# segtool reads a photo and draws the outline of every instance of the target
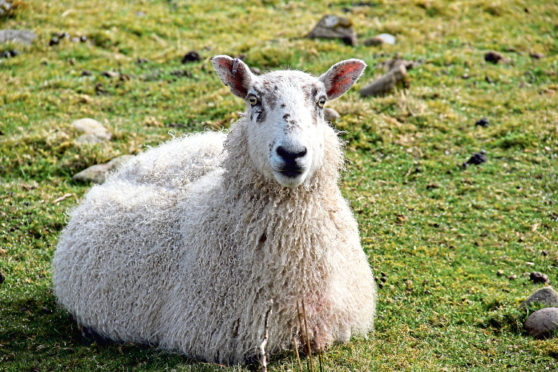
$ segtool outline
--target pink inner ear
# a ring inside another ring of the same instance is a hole
[[[223,58],[216,61],[219,68],[225,73],[223,77],[224,82],[230,87],[232,92],[236,95],[241,97],[245,97],[247,92],[247,88],[245,85],[245,81],[246,75],[243,63],[240,63],[237,64],[235,73],[233,73],[234,63],[234,59],[227,59]]]
[[[337,68],[334,75],[331,79],[329,89],[327,92],[328,97],[336,97],[342,94],[352,86],[352,85],[360,75],[363,67],[361,63],[356,62],[354,63],[347,63],[342,65]]]

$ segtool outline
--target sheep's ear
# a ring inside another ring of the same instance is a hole
[[[345,93],[357,80],[361,75],[367,65],[364,61],[356,59],[350,59],[348,60],[342,61],[334,65],[325,73],[318,78],[325,84],[328,100],[330,100],[338,97]]]
[[[230,87],[232,93],[241,98],[245,98],[251,83],[253,80],[253,75],[247,65],[238,58],[234,58],[224,55],[220,55],[212,58],[212,62],[215,70],[224,84]]]

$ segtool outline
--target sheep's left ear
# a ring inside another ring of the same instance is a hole
[[[212,63],[222,82],[226,85],[230,87],[232,93],[239,97],[244,99],[253,79],[253,75],[247,65],[238,58],[234,58],[224,55],[220,55],[212,58]]]
[[[359,78],[367,65],[364,61],[356,59],[351,59],[342,61],[334,65],[325,73],[318,78],[325,84],[328,100],[330,100],[338,97],[345,93]]]

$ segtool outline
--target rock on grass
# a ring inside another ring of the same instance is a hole
[[[524,326],[526,330],[531,336],[536,337],[543,337],[550,336],[554,332],[558,331],[558,307],[549,307],[537,311],[531,314],[527,319]]]
[[[551,287],[546,287],[539,289],[533,293],[523,302],[519,305],[523,308],[527,308],[532,304],[537,303],[542,305],[546,307],[558,307],[558,293]]]
[[[90,118],[85,118],[74,121],[71,125],[80,132],[84,132],[85,134],[95,136],[101,140],[105,140],[107,141],[111,139],[112,135],[102,124],[95,120]]]
[[[198,62],[202,59],[201,58],[200,54],[196,51],[190,51],[184,55],[181,61],[183,64],[188,63],[194,62]]]
[[[93,182],[98,184],[103,183],[110,172],[115,170],[121,166],[125,163],[131,160],[135,156],[131,155],[124,155],[113,159],[107,163],[94,165],[76,174],[71,179],[75,181],[89,182]]]
[[[549,283],[549,281],[548,276],[542,273],[538,272],[531,272],[530,275],[530,280],[534,283]]]
[[[324,15],[306,37],[309,38],[337,39],[341,39],[345,44],[355,46],[357,45],[357,37],[354,31],[352,22],[346,18],[333,15]]]
[[[333,109],[329,108],[325,108],[324,111],[324,116],[325,120],[332,122],[335,122],[340,116],[338,112]]]
[[[407,76],[407,71],[404,65],[400,64],[398,67],[391,70],[371,83],[362,88],[359,92],[362,97],[373,96],[379,96],[387,94],[394,90],[398,84],[408,85],[406,78]]]
[[[472,155],[466,162],[462,164],[462,168],[466,168],[470,165],[479,165],[487,161],[486,152],[485,150],[481,150],[481,151]]]
[[[488,127],[489,125],[489,120],[485,117],[482,118],[476,122],[475,121],[475,126]]]
[[[484,58],[485,61],[495,64],[497,64],[501,62],[506,62],[507,60],[507,58],[506,58],[499,53],[492,51],[488,51],[490,52],[485,53]]]
[[[29,30],[21,30],[8,29],[4,30],[0,30],[0,44],[8,42],[13,42],[22,44],[27,45],[31,45],[34,40],[36,39],[37,35],[33,32]]]

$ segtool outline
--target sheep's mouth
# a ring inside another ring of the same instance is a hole
[[[300,176],[304,171],[304,168],[297,166],[292,166],[290,167],[285,167],[280,169],[279,172],[282,175],[289,178],[296,178]]]

